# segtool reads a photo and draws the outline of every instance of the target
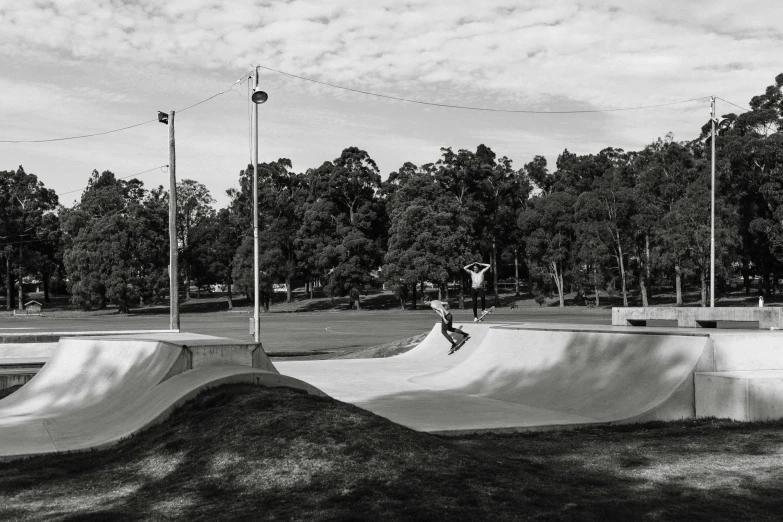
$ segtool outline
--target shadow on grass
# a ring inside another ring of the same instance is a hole
[[[409,430],[352,406],[287,390],[236,385],[208,391],[174,414],[170,420],[109,450],[84,454],[50,456],[0,464],[0,515],[17,520],[138,520],[161,519],[181,520],[276,519],[315,520],[515,520],[533,518],[572,520],[687,519],[691,520],[776,519],[783,504],[779,447],[783,439],[780,423],[757,426],[708,421],[516,435],[488,435],[446,439]]]

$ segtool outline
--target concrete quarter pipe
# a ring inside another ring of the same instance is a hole
[[[173,409],[205,388],[231,382],[246,382],[269,386],[285,386],[303,389],[310,393],[322,395],[319,390],[294,378],[280,375],[259,347],[232,340],[194,334],[151,334],[70,339],[61,339],[48,362],[26,385],[0,402],[0,458],[5,459],[38,454],[109,446],[168,416]]]
[[[632,330],[625,328],[516,325],[474,325],[466,326],[472,338],[456,355],[446,356],[448,345],[436,326],[419,346],[405,354],[387,359],[277,362],[279,371],[310,383],[337,399],[349,402],[417,430],[453,434],[487,430],[497,431],[559,427],[597,423],[669,420],[694,416],[694,372],[713,369],[712,341],[707,333]]]

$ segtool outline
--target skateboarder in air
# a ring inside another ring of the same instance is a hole
[[[479,263],[477,262],[466,265],[463,269],[470,274],[471,280],[471,293],[474,317],[474,322],[478,322],[477,304],[477,300],[480,295],[481,298],[481,309],[483,314],[485,310],[485,291],[483,287],[484,279],[484,273],[490,268],[490,264]],[[480,270],[480,266],[485,267]]]
[[[457,347],[465,342],[469,336],[468,334],[461,329],[452,327],[453,317],[449,310],[449,306],[448,303],[437,300],[430,301],[431,308],[441,317],[441,329],[442,333],[449,341],[451,343],[452,351]],[[463,336],[462,340],[458,343],[449,332],[456,332]]]

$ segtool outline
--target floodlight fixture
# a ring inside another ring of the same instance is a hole
[[[268,99],[268,94],[264,91],[255,89],[251,97],[252,102],[256,104],[261,104],[265,103]]]

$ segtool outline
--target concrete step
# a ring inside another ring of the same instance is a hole
[[[694,381],[695,391],[695,408],[697,417],[707,417],[726,418],[739,421],[758,421],[783,419],[783,370],[761,370],[757,371],[696,372]]]

